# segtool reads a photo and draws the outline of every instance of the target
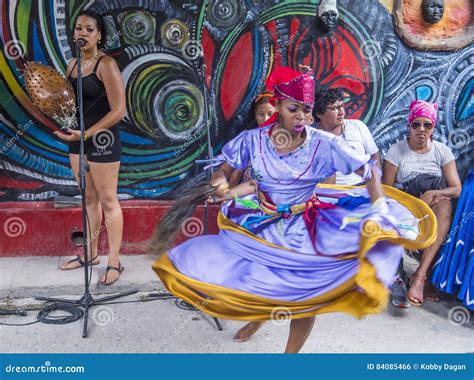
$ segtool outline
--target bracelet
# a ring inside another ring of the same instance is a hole
[[[84,134],[84,143],[87,139],[88,135],[87,136],[87,131],[85,131]]]

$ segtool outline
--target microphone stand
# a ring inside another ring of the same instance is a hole
[[[102,304],[106,301],[112,300],[133,294],[138,292],[138,290],[134,290],[118,294],[103,297],[95,300],[90,293],[90,276],[89,276],[91,261],[89,262],[88,245],[92,246],[92,241],[86,237],[91,237],[91,232],[88,227],[88,218],[86,204],[86,179],[85,177],[86,167],[84,151],[84,135],[85,131],[83,109],[82,72],[81,68],[82,54],[81,48],[85,45],[85,41],[79,38],[76,44],[77,68],[77,95],[79,115],[80,137],[79,166],[80,192],[81,196],[82,212],[83,242],[84,252],[84,275],[85,283],[83,296],[78,300],[72,300],[55,298],[41,297],[35,299],[77,306],[84,308],[84,313],[83,338],[87,337],[87,333],[89,310],[91,307]]]
[[[211,160],[214,158],[213,151],[209,121],[208,95],[206,81],[206,65],[202,48],[201,46],[201,51],[200,55],[202,66],[202,87],[204,102],[204,119],[206,124],[207,132],[207,137],[208,159]],[[204,210],[204,233],[208,235],[209,211],[209,203],[206,199]],[[213,172],[213,167],[211,164],[210,169],[206,171],[206,180],[210,183]],[[222,331],[223,329],[218,318],[212,317],[216,326],[219,331]]]

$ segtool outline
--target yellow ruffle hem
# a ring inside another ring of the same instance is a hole
[[[183,275],[174,266],[165,253],[156,260],[152,267],[170,292],[202,311],[216,318],[251,321],[289,318],[294,319],[310,317],[319,314],[334,312],[344,312],[360,318],[368,314],[376,314],[386,307],[388,299],[388,290],[377,277],[375,267],[366,259],[366,255],[379,241],[385,241],[402,246],[407,249],[424,249],[436,240],[437,222],[434,214],[426,203],[393,187],[383,186],[385,195],[397,201],[411,211],[416,218],[420,219],[418,236],[415,241],[400,237],[395,230],[384,230],[375,221],[367,221],[363,229],[373,231],[373,233],[361,236],[359,251],[350,256],[359,260],[359,271],[346,282],[328,292],[313,298],[302,301],[292,302],[265,298],[241,291],[199,281]],[[275,247],[275,245],[259,238],[227,218],[224,214],[220,213],[218,217],[218,224],[220,229],[233,231],[250,237],[264,244]],[[319,187],[350,190],[353,186],[322,185]]]

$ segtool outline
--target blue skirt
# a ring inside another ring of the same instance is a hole
[[[474,167],[467,176],[457,207],[451,229],[445,240],[445,244],[442,247],[439,257],[434,266],[433,271],[432,281],[436,288],[443,292],[456,295],[458,299],[462,301],[463,305],[469,309],[474,310]]]

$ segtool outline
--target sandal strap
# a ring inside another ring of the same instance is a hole
[[[88,261],[89,264],[91,264],[94,260],[98,258],[99,255],[97,253],[96,256],[95,256]]]
[[[109,272],[111,270],[117,271],[119,274],[123,271],[124,267],[119,263],[119,267],[118,268],[113,266],[110,266],[110,265],[106,267],[106,272]]]
[[[78,262],[81,266],[84,266],[85,264],[84,262],[79,255],[77,256],[73,259],[69,260],[66,264],[66,265],[74,262]]]
[[[108,265],[106,268],[103,284],[106,285],[108,285],[108,275],[109,271],[113,270],[118,272],[120,278],[120,275],[124,269],[120,262],[118,268],[114,266]],[[113,283],[117,280],[114,280],[114,281],[110,283]]]

